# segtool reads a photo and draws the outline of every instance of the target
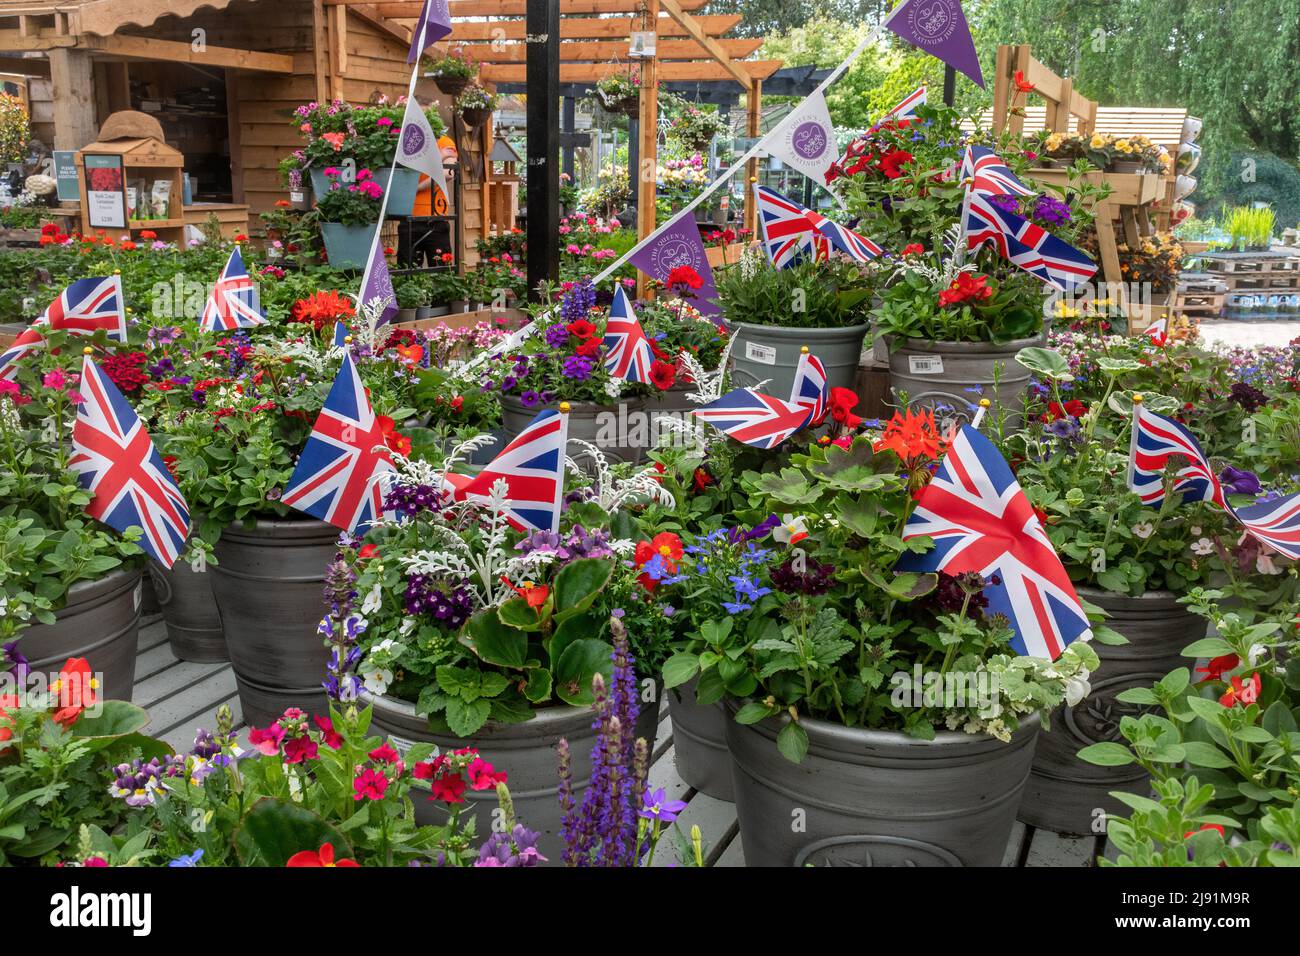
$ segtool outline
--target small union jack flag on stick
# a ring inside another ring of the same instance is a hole
[[[616,287],[603,341],[606,354],[604,364],[611,377],[631,382],[645,383],[650,381],[650,370],[654,360],[653,350],[626,293],[621,286]]]
[[[260,308],[256,288],[245,267],[239,249],[236,245],[232,250],[224,269],[214,285],[200,321],[201,328],[208,331],[232,330],[266,324],[266,319]]]
[[[385,432],[366,395],[350,354],[345,353],[342,364],[282,498],[285,504],[351,533],[363,533],[366,528],[384,514],[383,501],[395,471]]]
[[[929,536],[935,547],[926,553],[905,555],[897,564],[897,570],[954,574],[975,573],[983,578],[989,613],[1006,617],[1015,633],[1011,646],[1018,654],[1056,660],[1072,641],[1091,634],[1089,622],[1075,590],[1036,513],[1001,454],[991,442],[968,424],[957,431],[933,479],[922,489],[914,511],[904,527],[903,540]]]
[[[19,360],[43,343],[45,330],[63,330],[74,334],[89,335],[102,328],[110,339],[124,343],[127,332],[120,275],[74,280],[64,290],[29,327],[17,336],[12,346],[0,354],[0,379],[12,379],[17,373]]]
[[[826,372],[822,362],[804,345],[797,366],[790,399],[791,403],[807,409],[809,413],[809,425],[819,425],[827,413],[829,390]]]
[[[713,402],[695,410],[691,413],[736,440],[763,449],[770,449],[779,445],[810,421],[810,409],[804,406],[759,393],[749,388],[740,388],[729,392]]]
[[[503,511],[507,521],[517,530],[528,532],[539,530],[558,532],[563,500],[565,457],[568,436],[568,403],[561,403],[559,411],[544,409],[467,485],[447,475],[447,479],[453,486],[453,497],[480,502],[490,500],[497,481],[504,481],[506,488]]]
[[[170,570],[187,539],[190,524],[188,505],[143,424],[112,381],[103,373],[87,354],[84,360],[79,390],[85,399],[79,406],[71,440],[72,452],[68,465],[93,498],[85,510],[94,518],[121,532],[139,526],[144,532],[139,544],[148,554]]]

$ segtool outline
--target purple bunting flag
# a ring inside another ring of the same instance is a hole
[[[670,273],[675,267],[686,266],[694,270],[702,281],[701,287],[693,291],[694,299],[692,304],[704,315],[715,317],[721,313],[715,301],[718,294],[705,248],[693,215],[682,216],[661,233],[645,243],[630,256],[630,262],[651,278],[666,284]]]
[[[357,306],[359,312],[375,298],[384,302],[383,310],[378,320],[377,325],[387,324],[398,312],[392,280],[382,248],[382,240],[378,239],[372,245],[369,258],[363,276]]]
[[[448,0],[426,0],[412,35],[411,46],[408,55],[408,63],[415,63],[427,47],[449,35],[452,31]]]
[[[967,76],[980,87],[984,88],[984,80],[971,34],[959,0],[909,0],[897,9],[885,25],[902,39],[946,63]]]

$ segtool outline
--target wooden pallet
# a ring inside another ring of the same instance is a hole
[[[1225,296],[1223,292],[1211,292],[1196,290],[1180,290],[1174,294],[1169,306],[1169,315],[1171,320],[1187,320],[1191,322],[1208,318],[1216,318],[1222,314]]]

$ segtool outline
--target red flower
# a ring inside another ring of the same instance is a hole
[[[884,436],[872,446],[876,452],[886,449],[892,450],[910,468],[920,459],[937,460],[940,450],[940,440],[931,409],[916,414],[909,409],[904,412],[897,412],[886,426]]]
[[[947,290],[942,291],[939,296],[939,305],[944,306],[958,304],[971,299],[982,301],[989,299],[993,295],[993,290],[987,286],[987,276],[973,276],[969,273],[963,272],[956,277]]]
[[[404,456],[409,456],[412,447],[410,438],[396,431],[394,420],[388,416],[378,415],[376,419],[379,424],[388,448]]]
[[[467,770],[472,788],[476,790],[494,789],[498,783],[506,783],[508,774],[504,771],[495,771],[492,764],[480,758],[476,758],[468,765]]]
[[[323,734],[323,741],[330,749],[339,749],[343,744],[343,739],[341,735],[335,731],[331,718],[318,716],[313,716],[313,721]]]
[[[318,745],[309,737],[305,735],[291,739],[284,745],[284,761],[289,764],[298,764],[309,759],[316,759],[318,755]]]
[[[920,255],[924,254],[924,248],[922,244],[917,243],[913,243],[905,246],[902,251],[902,256],[916,255]]]
[[[77,719],[85,708],[94,705],[98,699],[99,680],[94,677],[86,658],[69,658],[61,669],[56,679],[50,686],[50,692],[57,695],[57,709],[53,719],[64,727],[70,727]]]
[[[1041,416],[1041,420],[1045,422],[1055,421],[1067,417],[1080,418],[1087,413],[1087,406],[1079,400],[1071,400],[1062,405],[1056,402],[1049,403],[1048,411]]]
[[[603,341],[599,338],[592,337],[585,340],[574,350],[576,355],[592,358],[598,356],[603,346]]]
[[[670,287],[675,287],[679,286],[693,291],[702,288],[703,280],[696,270],[687,265],[679,265],[670,270],[665,284]]]
[[[13,736],[12,727],[12,720],[7,711],[19,707],[21,702],[17,695],[9,694],[0,696],[0,743],[10,740]]]
[[[592,338],[596,332],[596,328],[590,321],[583,319],[569,323],[565,326],[566,330],[571,334],[580,339],[585,340]]]
[[[388,743],[386,742],[379,747],[369,752],[368,757],[372,760],[384,763],[396,763],[399,759],[399,753]]]
[[[1219,703],[1225,707],[1230,707],[1240,704],[1244,706],[1254,703],[1258,700],[1261,689],[1261,679],[1258,671],[1244,682],[1240,676],[1232,676],[1231,685],[1221,697]]]
[[[887,179],[896,179],[903,175],[901,167],[914,159],[913,155],[905,150],[895,150],[883,155],[880,159],[878,168]]]
[[[859,397],[853,390],[840,387],[832,387],[830,395],[830,411],[834,421],[851,429],[858,427],[862,421],[861,417],[853,414],[852,409],[859,403]]]
[[[335,862],[333,846],[329,843],[325,843],[316,851],[302,851],[291,856],[286,863],[286,867],[317,867],[360,868],[355,861],[343,859]]]
[[[637,568],[643,567],[657,556],[662,559],[664,569],[667,574],[677,574],[678,563],[685,553],[680,537],[671,532],[662,532],[649,541],[641,541],[637,543],[634,555],[634,563]],[[637,579],[647,591],[653,591],[659,582],[647,573],[643,573]]]
[[[462,409],[464,401],[464,397],[459,395],[454,397],[449,404],[453,412],[458,414]]]
[[[522,586],[516,587],[504,574],[500,579],[526,601],[527,606],[536,610],[544,605],[549,595],[549,588],[544,585],[536,585],[529,581],[525,581]]]
[[[714,477],[706,470],[702,466],[695,469],[692,476],[694,487],[697,492],[701,492],[707,487],[716,483]]]
[[[662,361],[654,361],[651,366],[650,373],[651,382],[660,390],[667,390],[675,384],[677,371],[675,366]]]
[[[377,544],[367,543],[360,548],[358,552],[358,558],[361,560],[368,560],[374,557],[378,552]]]
[[[1206,674],[1205,678],[1197,683],[1204,683],[1214,680],[1222,680],[1224,673],[1237,667],[1241,661],[1236,654],[1229,654],[1210,659],[1205,667],[1197,667],[1194,672]]]
[[[1017,70],[1014,74],[1014,83],[1018,91],[1024,93],[1033,92],[1036,88],[1034,84],[1026,80],[1023,70]]]
[[[285,735],[284,729],[277,723],[273,723],[265,729],[250,728],[249,735],[249,742],[261,753],[268,756],[278,755],[281,743]]]
[[[389,781],[383,773],[373,769],[363,769],[354,780],[354,801],[359,801],[364,799],[377,800],[382,798],[388,786]]]
[[[148,377],[144,369],[147,357],[144,352],[119,352],[103,357],[100,361],[100,367],[113,383],[124,393],[135,392],[147,383]]]
[[[463,777],[458,774],[442,776],[431,781],[431,800],[442,800],[449,803],[456,804],[463,803],[466,783]]]
[[[1185,839],[1189,838],[1196,833],[1211,830],[1217,831],[1221,838],[1225,838],[1225,832],[1224,827],[1218,824],[1210,823],[1205,823],[1198,830],[1187,831],[1184,835]]]

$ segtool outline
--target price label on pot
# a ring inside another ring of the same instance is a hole
[[[745,345],[745,358],[749,360],[768,365],[776,365],[776,349],[772,347],[759,344],[748,340]]]
[[[134,611],[139,611],[142,604],[142,597],[143,583],[141,580],[135,587],[132,595]]]
[[[290,191],[290,202],[297,204],[303,204],[306,200],[304,191],[298,190],[296,191]]]
[[[390,733],[387,737],[397,750],[404,756],[413,746],[414,742]]]
[[[908,357],[910,373],[919,375],[940,374],[944,373],[944,367],[942,357],[938,356],[913,355]]]

